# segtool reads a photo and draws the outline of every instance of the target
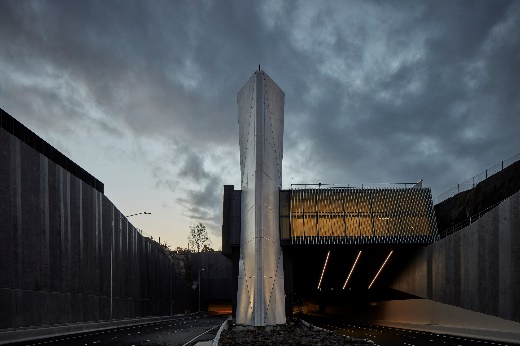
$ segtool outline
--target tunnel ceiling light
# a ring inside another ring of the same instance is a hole
[[[351,269],[345,282],[343,286],[343,290],[344,290],[348,282],[355,267],[357,263],[362,251],[359,251],[359,252]]]
[[[320,278],[318,286],[318,289],[319,291],[322,281],[325,271],[329,258],[330,254],[330,251],[328,251],[325,263],[324,264],[324,265]]]
[[[393,249],[388,255],[380,268],[372,281],[368,287],[369,290],[373,284],[382,270],[385,265],[392,254],[393,253]]]

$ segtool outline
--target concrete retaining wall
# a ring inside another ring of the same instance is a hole
[[[62,324],[66,323],[166,315],[185,311],[188,291],[158,243],[142,235],[103,194],[4,130],[0,128],[0,329]]]
[[[478,220],[462,230],[447,237],[417,252],[416,256],[400,274],[393,284],[393,288],[441,303],[447,304],[509,320],[520,322],[520,192],[517,192]]]

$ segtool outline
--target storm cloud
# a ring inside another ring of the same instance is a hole
[[[100,165],[84,167],[107,184],[115,178],[101,170],[104,163],[125,157],[149,172],[154,186],[170,193],[163,205],[179,204],[183,210],[175,217],[208,221],[215,235],[220,231],[222,184],[240,184],[236,93],[260,64],[286,94],[283,175],[284,187],[292,183],[369,184],[424,181],[435,195],[490,166],[520,152],[520,3],[512,1],[406,1],[392,2],[368,1],[264,1],[260,2],[82,1],[0,1],[0,107],[68,155],[77,147],[98,145],[96,160]],[[70,157],[83,166],[90,163],[77,157]]]

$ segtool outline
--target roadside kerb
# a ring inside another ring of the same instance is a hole
[[[128,319],[113,321],[82,323],[77,323],[64,325],[33,328],[28,327],[14,330],[8,330],[0,331],[0,345],[16,342],[26,341],[67,335],[72,334],[103,330],[125,326],[145,324],[153,322],[158,322],[191,315],[180,315],[157,317],[150,317],[134,319]]]
[[[399,328],[440,334],[444,334],[462,337],[482,339],[493,341],[520,343],[520,332],[485,329],[470,328],[462,327],[449,326],[426,324],[419,324],[398,322],[380,321],[375,321],[371,323],[381,326]]]
[[[227,319],[227,320],[223,322],[218,331],[214,339],[213,340],[213,346],[218,346],[218,342],[220,338],[220,336],[223,330],[227,330],[228,329],[230,324],[231,324],[232,319],[230,318]]]

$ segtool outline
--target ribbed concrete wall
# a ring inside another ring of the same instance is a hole
[[[393,288],[435,301],[510,320],[520,322],[520,192],[517,192],[481,218],[464,229],[441,240],[419,251],[393,284]]]
[[[104,195],[4,130],[0,128],[0,329],[115,319],[144,316],[169,315],[173,312],[183,312],[186,307],[184,301],[189,293],[167,257],[156,242],[142,236]]]

